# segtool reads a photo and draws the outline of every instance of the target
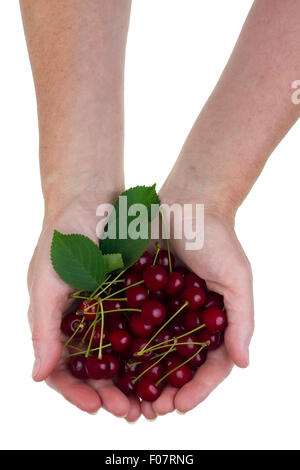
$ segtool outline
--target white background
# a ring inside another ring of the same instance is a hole
[[[0,330],[2,353],[0,373],[1,380],[0,419],[0,447],[6,449],[299,449],[299,399],[300,389],[299,366],[299,334],[300,326],[299,303],[300,229],[299,222],[300,172],[298,122],[275,151],[256,185],[238,213],[237,232],[252,263],[255,279],[256,329],[252,343],[250,366],[247,370],[235,369],[228,379],[199,407],[183,416],[174,413],[151,422],[141,419],[134,425],[113,417],[102,410],[94,417],[76,409],[43,383],[37,384],[30,379],[33,358],[30,335],[26,317],[28,300],[26,288],[26,270],[39,233],[43,214],[43,205],[39,181],[37,121],[33,86],[17,0],[0,1],[0,50],[1,56],[0,99],[1,136],[0,140],[1,242],[1,281],[2,293]],[[128,44],[126,78],[126,186],[157,181],[160,186],[169,171],[189,129],[216,82],[226,62],[252,2],[248,0],[134,0]]]

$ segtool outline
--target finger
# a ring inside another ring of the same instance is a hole
[[[174,402],[174,398],[176,394],[177,390],[178,389],[168,386],[162,392],[160,396],[156,401],[152,403],[153,411],[158,415],[165,415],[165,414],[173,412],[175,408]]]
[[[52,371],[58,362],[61,355],[62,349],[60,338],[60,328],[62,312],[67,301],[67,295],[64,288],[57,283],[47,279],[43,279],[41,274],[40,281],[35,284],[30,291],[31,303],[29,309],[28,315],[32,332],[32,336],[35,358],[35,362],[32,375],[35,381],[39,381],[44,380]]]
[[[155,420],[157,417],[156,413],[154,411],[151,403],[149,402],[142,401],[141,404],[141,410],[144,416],[147,420]]]
[[[132,423],[138,420],[138,419],[141,415],[141,407],[138,398],[134,397],[129,397],[130,407],[129,411],[125,419],[130,423]]]
[[[177,393],[175,397],[175,409],[183,413],[189,411],[203,401],[229,374],[233,366],[232,361],[225,347],[223,345],[221,348],[213,352],[209,353],[208,358],[204,365],[200,367],[198,371],[195,374],[192,380],[182,387]]]
[[[102,380],[96,381],[93,380],[88,382],[98,393],[101,399],[104,408],[109,412],[118,417],[125,418],[128,414],[130,410],[130,403],[128,398],[115,386],[111,382]]]
[[[46,383],[52,388],[58,392],[71,403],[84,411],[90,413],[94,413],[98,411],[101,406],[101,401],[97,392],[91,387],[82,381],[77,379],[64,369],[55,369],[46,380]]]
[[[249,346],[254,328],[254,309],[253,302],[252,279],[251,271],[244,270],[238,273],[232,288],[227,290],[224,294],[224,298],[228,321],[228,325],[225,332],[225,344],[232,359],[238,367],[247,367],[249,364]]]

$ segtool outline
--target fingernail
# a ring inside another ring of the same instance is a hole
[[[32,376],[33,380],[38,374],[40,369],[40,364],[41,362],[39,358],[36,358],[34,363],[32,372]]]
[[[158,418],[156,417],[152,418],[146,418],[147,421],[152,422],[156,420]]]
[[[180,415],[183,415],[187,412],[182,412],[178,410],[176,410],[176,413]]]
[[[97,415],[98,413],[98,411],[94,412],[88,412],[89,415]]]

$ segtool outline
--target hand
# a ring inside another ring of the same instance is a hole
[[[240,367],[248,367],[248,349],[254,326],[253,317],[252,275],[250,265],[235,234],[232,221],[219,215],[206,213],[205,218],[205,226],[204,247],[198,251],[185,251],[185,240],[171,240],[171,249],[179,259],[198,275],[207,281],[208,288],[223,295],[228,318],[228,324],[225,334],[225,342],[223,346],[215,351],[210,352],[205,363],[195,374],[192,380],[179,390],[168,386],[153,404],[142,403],[142,411],[148,419],[171,412],[175,409],[181,412],[187,412],[196,406],[206,398],[216,386],[220,384],[229,374],[234,363]]]
[[[33,380],[40,381],[45,379],[48,385],[60,393],[69,401],[82,410],[91,413],[98,411],[102,407],[119,417],[125,417],[129,421],[135,421],[140,415],[140,405],[138,400],[134,398],[129,399],[109,380],[91,381],[83,382],[73,377],[68,370],[65,359],[61,359],[62,347],[60,328],[62,314],[70,304],[69,295],[73,290],[58,277],[52,267],[50,259],[50,247],[54,228],[64,233],[80,233],[85,235],[97,242],[96,229],[96,215],[86,208],[86,204],[77,202],[60,212],[60,215],[50,220],[45,220],[42,232],[29,267],[28,278],[28,286],[30,295],[29,320],[32,332],[33,343],[36,360],[33,372]]]

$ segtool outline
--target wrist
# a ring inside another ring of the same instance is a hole
[[[64,213],[70,209],[76,208],[77,212],[83,211],[90,213],[91,216],[95,216],[98,205],[102,203],[113,203],[116,198],[124,189],[124,185],[123,172],[121,171],[112,178],[109,177],[103,169],[101,172],[90,175],[69,175],[64,178],[63,175],[48,176],[43,181],[44,208],[45,213],[44,218],[48,223],[56,220]]]
[[[209,215],[207,214],[213,215],[227,222],[227,224],[234,225],[235,215],[240,204],[231,194],[226,186],[218,183],[217,181],[211,181],[193,178],[190,177],[186,178],[186,175],[182,174],[181,182],[176,181],[176,185],[171,175],[161,189],[160,194],[161,203],[171,205],[175,203],[184,204],[203,204],[204,208],[204,214]]]

